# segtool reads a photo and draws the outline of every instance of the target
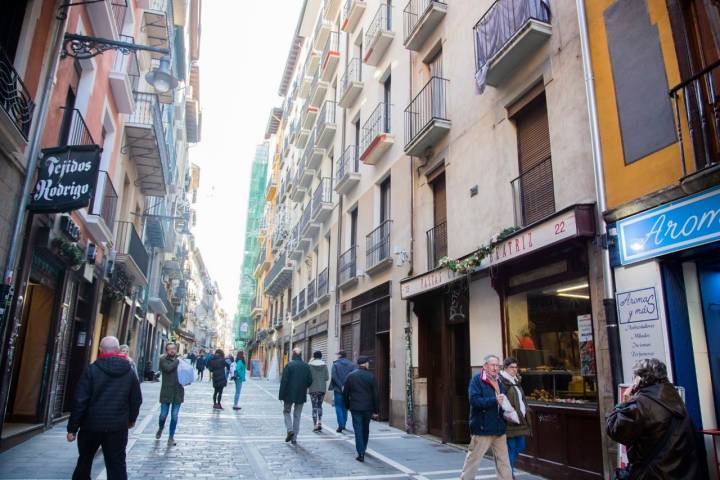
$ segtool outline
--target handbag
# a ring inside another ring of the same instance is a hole
[[[517,412],[511,404],[507,396],[503,396],[503,401],[501,406],[503,417],[506,422],[512,423],[518,425],[521,423]]]

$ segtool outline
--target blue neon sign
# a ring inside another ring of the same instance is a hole
[[[669,253],[720,240],[720,185],[704,191],[621,220],[617,222],[618,242],[621,263],[625,265],[645,260]]]

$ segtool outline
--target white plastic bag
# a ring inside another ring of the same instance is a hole
[[[502,403],[501,408],[503,412],[503,417],[507,422],[515,424],[519,424],[521,423],[517,412],[512,406],[508,398],[504,394]]]
[[[193,382],[194,378],[194,368],[186,361],[180,358],[177,370],[178,380],[181,385],[185,386],[189,385]]]

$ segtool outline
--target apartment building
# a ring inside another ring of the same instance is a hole
[[[36,144],[42,149],[38,188],[53,154],[70,163],[82,154],[97,175],[82,186],[89,196],[79,203],[36,205],[41,191],[36,189],[20,239],[19,260],[11,265],[14,296],[3,312],[2,362],[5,372],[0,398],[3,417],[1,448],[8,447],[66,417],[80,373],[95,357],[101,336],[114,335],[130,346],[131,355],[140,367],[153,358],[172,332],[181,327],[185,313],[182,242],[189,232],[192,214],[186,195],[191,192],[187,144],[199,141],[200,115],[197,86],[199,50],[200,1],[117,0],[68,5],[62,2],[30,0],[16,3],[2,23],[3,72],[10,71],[15,88],[2,91],[3,182],[13,183],[3,190],[3,249],[10,249],[9,225],[15,221],[24,176],[34,177],[35,171],[26,172],[29,153]],[[109,42],[120,42],[130,47],[105,49]],[[171,89],[179,79],[183,84],[178,90]]]

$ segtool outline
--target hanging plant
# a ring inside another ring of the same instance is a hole
[[[457,273],[466,274],[472,273],[481,263],[484,258],[491,254],[497,245],[518,231],[521,227],[508,227],[503,230],[486,244],[480,246],[472,253],[468,256],[461,259],[454,259],[446,256],[440,259],[439,264],[442,267],[446,267],[452,271]]]
[[[56,253],[66,262],[71,269],[78,270],[85,261],[85,258],[82,250],[76,242],[72,242],[60,237],[55,237],[51,242],[51,246],[55,249]]]

